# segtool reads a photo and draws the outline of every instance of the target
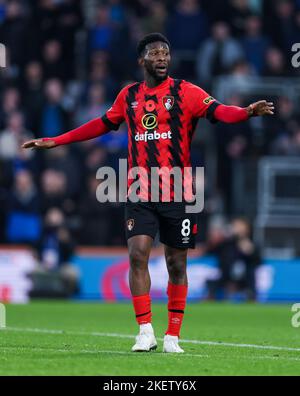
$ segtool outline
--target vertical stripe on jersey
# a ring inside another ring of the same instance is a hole
[[[136,125],[134,108],[133,110],[132,103],[136,101],[137,94],[140,87],[140,83],[136,83],[136,84],[132,86],[128,89],[128,93],[126,99],[127,108],[126,111],[128,118],[128,173],[130,169],[138,165],[137,160],[137,156],[138,152],[137,147],[137,143],[134,138],[135,136],[135,125]],[[128,191],[130,186],[133,182],[133,180],[127,180]]]
[[[148,140],[146,143],[145,147],[146,149],[147,157],[146,161],[148,169],[148,185],[149,199],[150,201],[151,187],[151,168],[154,167],[160,168],[160,165],[157,159],[159,155],[159,151],[157,147],[157,141],[155,140]],[[148,95],[146,94],[144,100],[145,98],[145,103],[150,100],[154,101],[157,106],[158,104],[158,100],[156,95]],[[157,127],[152,129],[147,129],[148,133],[149,132],[153,134]],[[156,109],[150,112],[158,117],[158,113]],[[149,113],[145,107],[143,107],[143,115]]]
[[[181,107],[182,103],[180,95],[182,80],[174,80],[174,85],[170,87],[170,95],[174,97],[174,104],[171,110],[169,111],[170,117],[168,121],[173,138],[171,140],[170,150],[171,156],[171,163],[172,167],[178,166],[182,166],[182,154],[183,154],[181,145],[182,143],[181,130],[182,126],[181,117],[183,116],[183,112]]]
[[[137,166],[137,160],[136,162],[137,154],[137,147],[136,143],[134,139],[135,133],[135,124],[136,126],[135,118],[135,114],[134,109],[133,109],[131,104],[136,101],[136,96],[140,86],[140,83],[136,83],[136,84],[132,86],[128,89],[128,93],[126,98],[127,108],[126,112],[128,116],[129,123],[128,138],[128,151],[129,169],[132,167]]]
[[[147,156],[147,164],[149,168],[159,166],[159,164],[156,158],[158,154],[159,156],[159,152],[157,149],[155,140],[149,140],[147,141],[146,150],[148,155]],[[152,100],[157,104],[158,104],[158,100],[156,96],[157,95],[145,95],[145,104],[148,100]],[[156,109],[150,112],[158,117],[158,113]],[[149,113],[145,107],[143,107],[143,115]],[[157,127],[152,129],[147,129],[147,131],[153,133],[154,131]]]

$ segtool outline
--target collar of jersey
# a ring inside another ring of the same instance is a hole
[[[169,85],[172,79],[172,78],[168,76],[169,77],[160,84],[152,88],[150,88],[147,86],[145,81],[144,80],[143,86],[144,90],[148,92],[152,92],[157,90],[162,89]]]

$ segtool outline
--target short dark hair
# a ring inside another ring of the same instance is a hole
[[[166,43],[170,48],[170,43],[169,41],[163,34],[159,33],[152,33],[143,37],[138,44],[137,47],[138,56],[141,56],[147,44],[160,41]]]

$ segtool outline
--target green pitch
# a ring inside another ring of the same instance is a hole
[[[131,305],[126,303],[120,304],[80,303],[68,302],[37,302],[27,305],[10,305],[6,306],[7,329],[0,331],[0,375],[184,375],[300,375],[300,330],[291,326],[292,311],[290,305],[238,305],[210,303],[188,304],[181,336],[183,342],[181,344],[186,353],[182,355],[161,354],[162,342],[158,341],[158,350],[150,353],[130,353],[137,330]],[[161,338],[166,328],[167,314],[165,304],[153,304],[153,322],[157,338]]]

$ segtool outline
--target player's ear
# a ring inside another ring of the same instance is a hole
[[[138,62],[139,66],[142,66],[143,68],[144,64],[144,59],[142,56],[138,58]]]

